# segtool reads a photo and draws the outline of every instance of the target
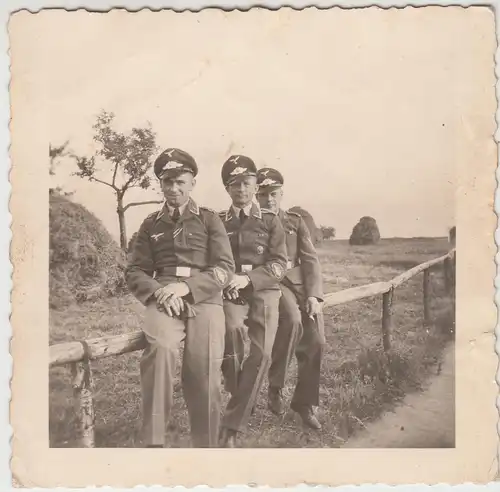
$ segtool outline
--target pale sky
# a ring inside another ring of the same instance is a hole
[[[229,200],[220,180],[220,167],[231,153],[243,153],[254,159],[257,165],[277,167],[285,176],[285,207],[299,205],[311,212],[317,224],[333,225],[339,237],[348,237],[357,220],[366,214],[376,218],[382,237],[443,236],[454,223],[454,148],[461,113],[471,102],[465,67],[470,67],[472,52],[456,56],[454,37],[472,35],[454,28],[440,29],[447,9],[419,12],[414,9],[383,11],[372,9],[359,17],[354,10],[258,11],[225,13],[211,10],[200,13],[133,13],[93,14],[60,12],[64,20],[38,36],[39,61],[31,63],[33,80],[43,80],[50,141],[55,146],[68,139],[72,149],[81,154],[92,149],[92,125],[100,109],[116,112],[118,128],[126,130],[150,120],[161,147],[179,147],[193,154],[201,169],[193,196],[200,204],[219,210],[228,206]],[[115,237],[119,237],[115,201],[110,189],[73,178],[66,181],[64,164],[58,178],[70,190],[77,190],[74,198],[98,216]],[[155,206],[132,208],[126,213],[129,237]],[[130,195],[127,201],[156,198],[153,192]]]

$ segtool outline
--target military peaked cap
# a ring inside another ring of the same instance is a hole
[[[259,189],[272,189],[281,187],[284,183],[284,179],[282,174],[278,170],[268,167],[259,170],[257,174],[257,184],[259,187]]]
[[[196,162],[192,156],[183,150],[175,148],[169,148],[161,153],[156,159],[154,163],[154,174],[160,179],[167,176],[172,177],[177,176],[184,173],[189,172],[196,176],[198,172],[198,168]]]
[[[233,155],[226,160],[222,167],[221,175],[224,186],[228,186],[236,180],[249,176],[256,176],[257,172],[256,166],[253,160],[246,156],[242,155]]]

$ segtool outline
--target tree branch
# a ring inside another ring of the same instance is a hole
[[[114,189],[115,187],[116,179],[118,167],[118,162],[116,162],[112,180],[112,185]]]
[[[118,191],[118,189],[113,185],[107,182],[106,182],[94,177],[91,177],[90,179],[91,181],[95,181],[99,183],[103,184],[110,187],[116,191]]]
[[[125,206],[124,205],[123,211],[126,211],[128,208],[136,206],[151,204],[159,204],[163,203],[163,200],[149,200],[151,201],[134,202],[130,203]]]
[[[125,193],[126,190],[129,189],[130,185],[134,180],[136,178],[132,177],[124,184],[124,186],[122,188],[123,193]]]

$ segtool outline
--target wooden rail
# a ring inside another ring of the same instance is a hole
[[[146,341],[141,331],[125,334],[51,345],[49,349],[49,367],[71,364],[75,396],[79,404],[79,417],[82,447],[95,447],[95,417],[93,401],[93,381],[90,361],[106,357],[115,356],[140,350],[146,348]],[[430,325],[430,298],[431,268],[443,263],[445,278],[445,287],[449,293],[454,288],[455,278],[454,258],[456,249],[452,249],[448,254],[418,265],[387,282],[378,282],[351,288],[325,295],[324,306],[334,306],[381,295],[383,296],[381,329],[383,349],[387,352],[391,352],[391,339],[393,294],[395,289],[417,275],[423,272],[423,295],[424,325]]]

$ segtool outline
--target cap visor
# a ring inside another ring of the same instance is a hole
[[[255,177],[256,175],[255,173],[247,172],[248,173],[243,173],[236,176],[232,177],[227,181],[227,185],[233,184],[241,181],[248,177]]]
[[[187,173],[194,174],[192,170],[188,168],[178,168],[174,169],[170,169],[166,170],[159,175],[159,179],[162,179],[166,177],[172,178]]]
[[[258,185],[259,190],[272,190],[282,188],[283,185],[281,184],[273,184],[271,185]]]

